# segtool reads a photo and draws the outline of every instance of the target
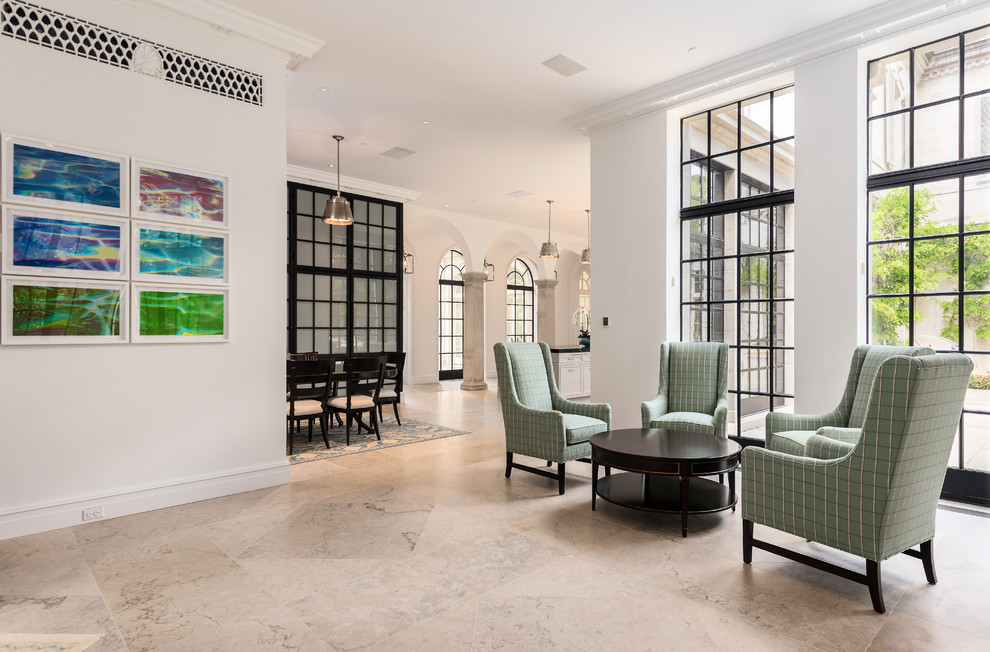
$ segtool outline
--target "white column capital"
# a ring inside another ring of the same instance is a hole
[[[461,272],[461,278],[465,284],[473,284],[484,283],[487,279],[487,274],[484,272]]]
[[[535,281],[535,283],[539,289],[553,289],[558,285],[559,281],[556,279],[539,279]]]

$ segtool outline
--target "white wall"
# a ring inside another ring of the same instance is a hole
[[[865,276],[862,271],[865,230],[865,97],[864,65],[856,51],[851,50],[813,61],[795,70],[795,129],[796,155],[795,200],[795,412],[802,413],[826,412],[836,407],[843,393],[853,348],[865,340]]]
[[[676,267],[669,268],[670,221],[665,200],[665,180],[667,176],[667,121],[665,112],[656,112],[592,134],[591,150],[593,274],[592,289],[593,312],[592,337],[592,400],[611,403],[613,428],[640,427],[640,403],[655,397],[658,384],[659,346],[664,339],[678,339],[678,324],[668,318],[668,301],[676,301],[676,290],[669,290],[670,277]],[[602,319],[607,316],[611,325],[602,327]]]
[[[79,523],[83,506],[103,505],[107,517],[287,482],[283,402],[285,274],[285,63],[214,32],[182,29],[111,0],[43,0],[52,9],[169,46],[264,75],[264,107],[258,107],[9,38],[0,38],[0,84],[5,96],[0,128],[6,132],[228,174],[231,178],[230,322],[231,342],[222,344],[139,344],[84,346],[3,346],[0,355],[0,538]]]

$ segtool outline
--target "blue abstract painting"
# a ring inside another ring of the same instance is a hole
[[[116,274],[121,271],[121,226],[114,224],[103,224],[26,215],[14,215],[12,221],[13,244],[12,249],[12,264],[14,269],[27,267],[54,270],[84,270]]]
[[[225,257],[226,237],[221,235],[216,236],[142,227],[138,229],[138,270],[140,274],[149,274],[180,277],[184,279],[225,279]]]
[[[12,155],[12,194],[16,197],[25,197],[54,200],[121,210],[122,166],[121,162],[42,147],[14,143]]]

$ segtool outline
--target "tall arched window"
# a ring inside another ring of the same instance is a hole
[[[439,270],[439,286],[440,292],[439,315],[440,322],[439,349],[440,360],[439,375],[440,380],[459,378],[463,378],[463,300],[464,282],[460,277],[465,265],[463,255],[455,250],[450,250],[444,257]]]
[[[507,325],[507,342],[531,342],[535,340],[533,276],[528,266],[521,259],[516,259],[511,263],[507,276],[507,294],[506,303]]]
[[[580,272],[578,286],[578,303],[579,309],[590,315],[590,271],[585,266]]]

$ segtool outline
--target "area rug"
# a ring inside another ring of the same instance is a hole
[[[38,651],[61,652],[81,652],[100,639],[99,635],[45,634],[10,634],[0,633],[0,652],[34,652]]]
[[[357,427],[352,424],[350,446],[346,445],[345,429],[341,427],[331,428],[328,433],[331,448],[327,449],[321,436],[318,423],[314,423],[313,442],[307,442],[307,427],[305,423],[301,425],[301,432],[293,434],[294,454],[288,457],[290,464],[297,464],[408,444],[466,434],[469,432],[404,418],[401,426],[391,419],[386,419],[380,426],[381,441],[377,440],[374,434],[366,431],[357,432]]]

